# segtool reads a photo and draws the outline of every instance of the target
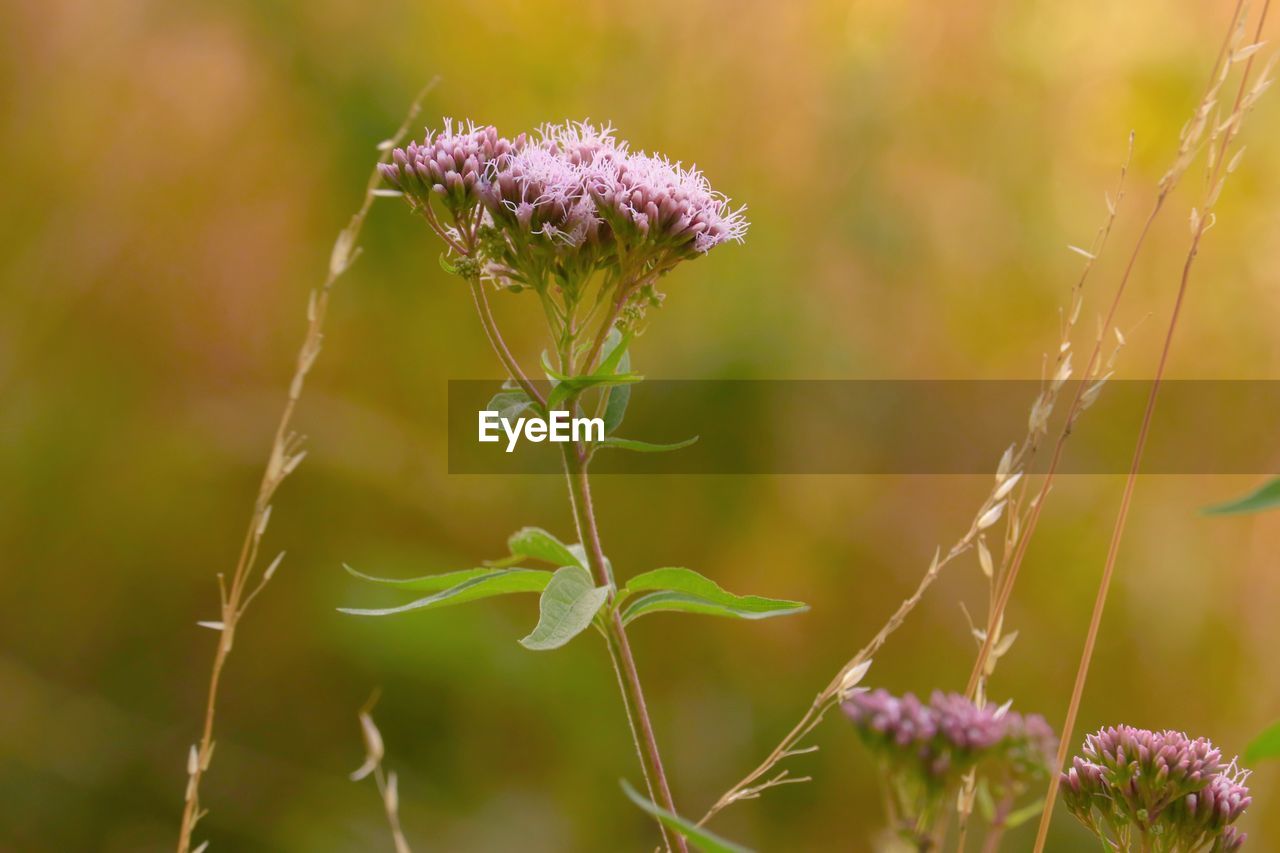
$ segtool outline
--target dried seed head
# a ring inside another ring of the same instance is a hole
[[[1023,472],[1019,471],[1006,479],[996,489],[992,496],[993,500],[1000,500],[1008,496],[1008,495],[1020,480]]]
[[[853,695],[872,664],[873,660],[869,659],[848,669],[842,677],[839,690],[839,698],[842,702]]]
[[[978,519],[975,525],[979,531],[987,529],[998,522],[1003,512],[1006,502],[1001,500],[984,512]]]
[[[980,567],[984,575],[989,579],[993,578],[994,569],[993,560],[984,538],[980,537],[977,543],[977,549]]]
[[[380,733],[370,713],[362,710],[359,714],[359,719],[366,750],[366,756],[363,764],[349,776],[354,782],[365,778],[376,770],[383,758],[385,753],[384,744]]]

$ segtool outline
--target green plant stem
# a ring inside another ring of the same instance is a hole
[[[678,814],[669,787],[638,673],[620,613],[612,606],[603,626],[606,641],[623,696],[625,708],[650,796],[667,811]],[[562,444],[562,454],[575,522],[593,574],[600,584],[615,588],[614,581],[605,561],[593,508],[585,449],[572,444]],[[677,833],[670,833],[659,823],[668,850],[673,845],[682,853],[687,853],[687,845],[684,838]]]
[[[497,326],[488,302],[484,286],[478,278],[473,277],[468,279],[473,298],[485,333],[504,368],[508,374],[531,399],[537,402],[545,409],[546,402],[544,397],[523,372],[507,346]]]
[[[677,813],[671,794],[634,660],[620,614],[612,608],[602,627],[623,698],[624,705],[649,793],[660,806],[673,813]],[[570,501],[580,539],[586,552],[589,566],[598,583],[616,589],[604,556],[591,498],[586,449],[573,444],[562,444],[562,453],[570,494]],[[526,394],[545,408],[545,399],[523,372],[504,340],[490,309],[483,283],[471,277],[469,284],[482,326],[503,367]],[[683,836],[674,833],[674,840],[663,825],[659,824],[666,848],[689,853]]]

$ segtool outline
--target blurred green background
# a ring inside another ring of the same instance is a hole
[[[1113,247],[1128,246],[1207,74],[1232,5],[1188,0],[743,2],[344,3],[17,0],[0,11],[0,850],[150,851],[171,848],[215,637],[194,622],[217,617],[216,573],[231,570],[302,332],[307,290],[321,279],[333,237],[355,207],[374,152],[425,79],[442,75],[423,117],[468,116],[511,132],[570,116],[612,121],[637,145],[696,163],[751,214],[749,241],[682,269],[634,355],[647,376],[674,378],[1035,378],[1080,259],[1065,248],[1090,241],[1134,128],[1135,166]],[[297,418],[312,455],[280,493],[265,547],[289,556],[242,626],[227,674],[201,833],[216,851],[346,851],[390,849],[374,789],[346,781],[364,754],[354,715],[374,688],[407,833],[419,850],[643,850],[655,836],[618,790],[619,777],[638,778],[606,657],[594,640],[541,656],[517,647],[537,611],[529,597],[389,620],[355,621],[334,608],[373,599],[339,564],[392,576],[474,565],[524,523],[572,530],[560,480],[448,476],[443,442],[446,379],[498,375],[463,288],[437,267],[438,247],[398,203],[379,203],[364,232],[364,255],[336,292],[323,352]],[[632,633],[679,803],[696,814],[759,759],[916,582],[934,549],[959,536],[988,485],[984,479],[835,477],[605,477],[596,487],[605,544],[622,575],[658,565],[691,565],[732,589],[808,600],[812,613],[756,625],[658,615]],[[1280,516],[1207,520],[1197,509],[1247,490],[1256,479],[1152,477],[1141,481],[1078,732],[1114,722],[1187,729],[1235,753],[1279,713]],[[1269,95],[1244,131],[1248,149],[1203,251],[1170,373],[1194,378],[1275,377],[1279,369],[1280,112]],[[1058,482],[1008,618],[1022,633],[990,689],[1060,724],[1121,487],[1121,477],[1070,477]],[[715,825],[762,850],[863,850],[881,818],[871,762],[835,716],[793,770],[815,778],[730,810]],[[983,581],[972,558],[951,569],[875,663],[868,682],[898,690],[962,689],[975,650],[957,600],[983,607]],[[1133,332],[1120,375],[1150,376],[1200,188],[1195,170],[1155,230],[1120,321]],[[1259,767],[1247,827],[1258,850],[1280,847],[1280,771]],[[541,322],[527,299],[509,297],[498,308],[521,355],[537,353]],[[1086,310],[1091,318],[1115,283],[1119,251],[1104,259]],[[1077,850],[1086,841],[1064,812],[1055,823],[1051,850]]]

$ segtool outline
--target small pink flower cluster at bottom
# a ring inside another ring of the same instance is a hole
[[[1133,831],[1162,838],[1163,849],[1233,851],[1242,847],[1247,837],[1233,826],[1252,801],[1246,783],[1250,771],[1240,769],[1234,760],[1224,764],[1219,750],[1205,738],[1192,739],[1181,732],[1170,730],[1156,732],[1122,725],[1103,729],[1087,737],[1081,753],[1062,777],[1064,800],[1070,811],[1094,833],[1116,845],[1120,839],[1110,837],[1118,831]]]

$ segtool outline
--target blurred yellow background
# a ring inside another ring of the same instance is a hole
[[[441,75],[423,117],[468,116],[511,133],[560,118],[610,119],[633,144],[699,164],[717,187],[751,208],[748,241],[680,270],[634,355],[645,375],[667,378],[1033,378],[1057,337],[1057,313],[1080,262],[1065,246],[1090,241],[1134,129],[1134,168],[1112,247],[1128,247],[1208,72],[1232,4],[1168,0],[901,2],[343,3],[20,0],[0,8],[0,588],[0,849],[20,852],[171,849],[215,637],[194,622],[217,617],[216,573],[231,570],[304,325],[303,308],[376,153],[420,84]],[[364,254],[336,293],[323,352],[297,418],[312,454],[279,495],[265,547],[289,555],[242,625],[227,674],[202,829],[215,851],[345,851],[390,849],[375,791],[346,781],[363,756],[354,714],[374,688],[408,837],[419,850],[641,850],[655,839],[649,822],[619,794],[618,778],[638,779],[607,657],[593,640],[540,656],[517,646],[537,612],[531,597],[359,622],[334,610],[370,599],[340,563],[383,575],[430,573],[501,555],[508,532],[532,523],[569,537],[572,525],[559,479],[448,476],[444,445],[446,380],[499,375],[463,287],[438,269],[436,242],[398,203],[378,203],[364,233]],[[621,575],[660,565],[690,565],[732,589],[809,601],[808,615],[758,624],[659,616],[631,632],[679,804],[697,814],[765,753],[916,582],[935,547],[959,536],[988,487],[985,479],[834,477],[604,477],[596,488],[605,545]],[[1198,508],[1247,490],[1261,478],[1149,477],[1140,485],[1078,732],[1121,721],[1209,736],[1230,755],[1279,714],[1280,515],[1207,520]],[[1201,255],[1170,373],[1181,378],[1270,378],[1279,372],[1280,107],[1270,94],[1243,131],[1248,148]],[[1057,484],[1009,614],[1021,634],[990,690],[1060,725],[1122,478],[1070,476]],[[882,817],[870,759],[835,715],[792,771],[815,778],[727,811],[716,828],[763,850],[865,850]],[[899,690],[961,689],[976,651],[957,600],[981,612],[985,587],[973,558],[954,567],[876,660],[867,683]],[[1201,182],[1194,170],[1154,232],[1120,319],[1133,332],[1119,374],[1150,376]],[[1244,822],[1256,851],[1280,848],[1280,772],[1273,763],[1253,776],[1255,803]],[[542,322],[525,298],[496,300],[517,351],[536,355]],[[1092,283],[1090,315],[1112,291],[1121,252],[1110,253]],[[1049,849],[1078,850],[1087,840],[1063,811]]]

